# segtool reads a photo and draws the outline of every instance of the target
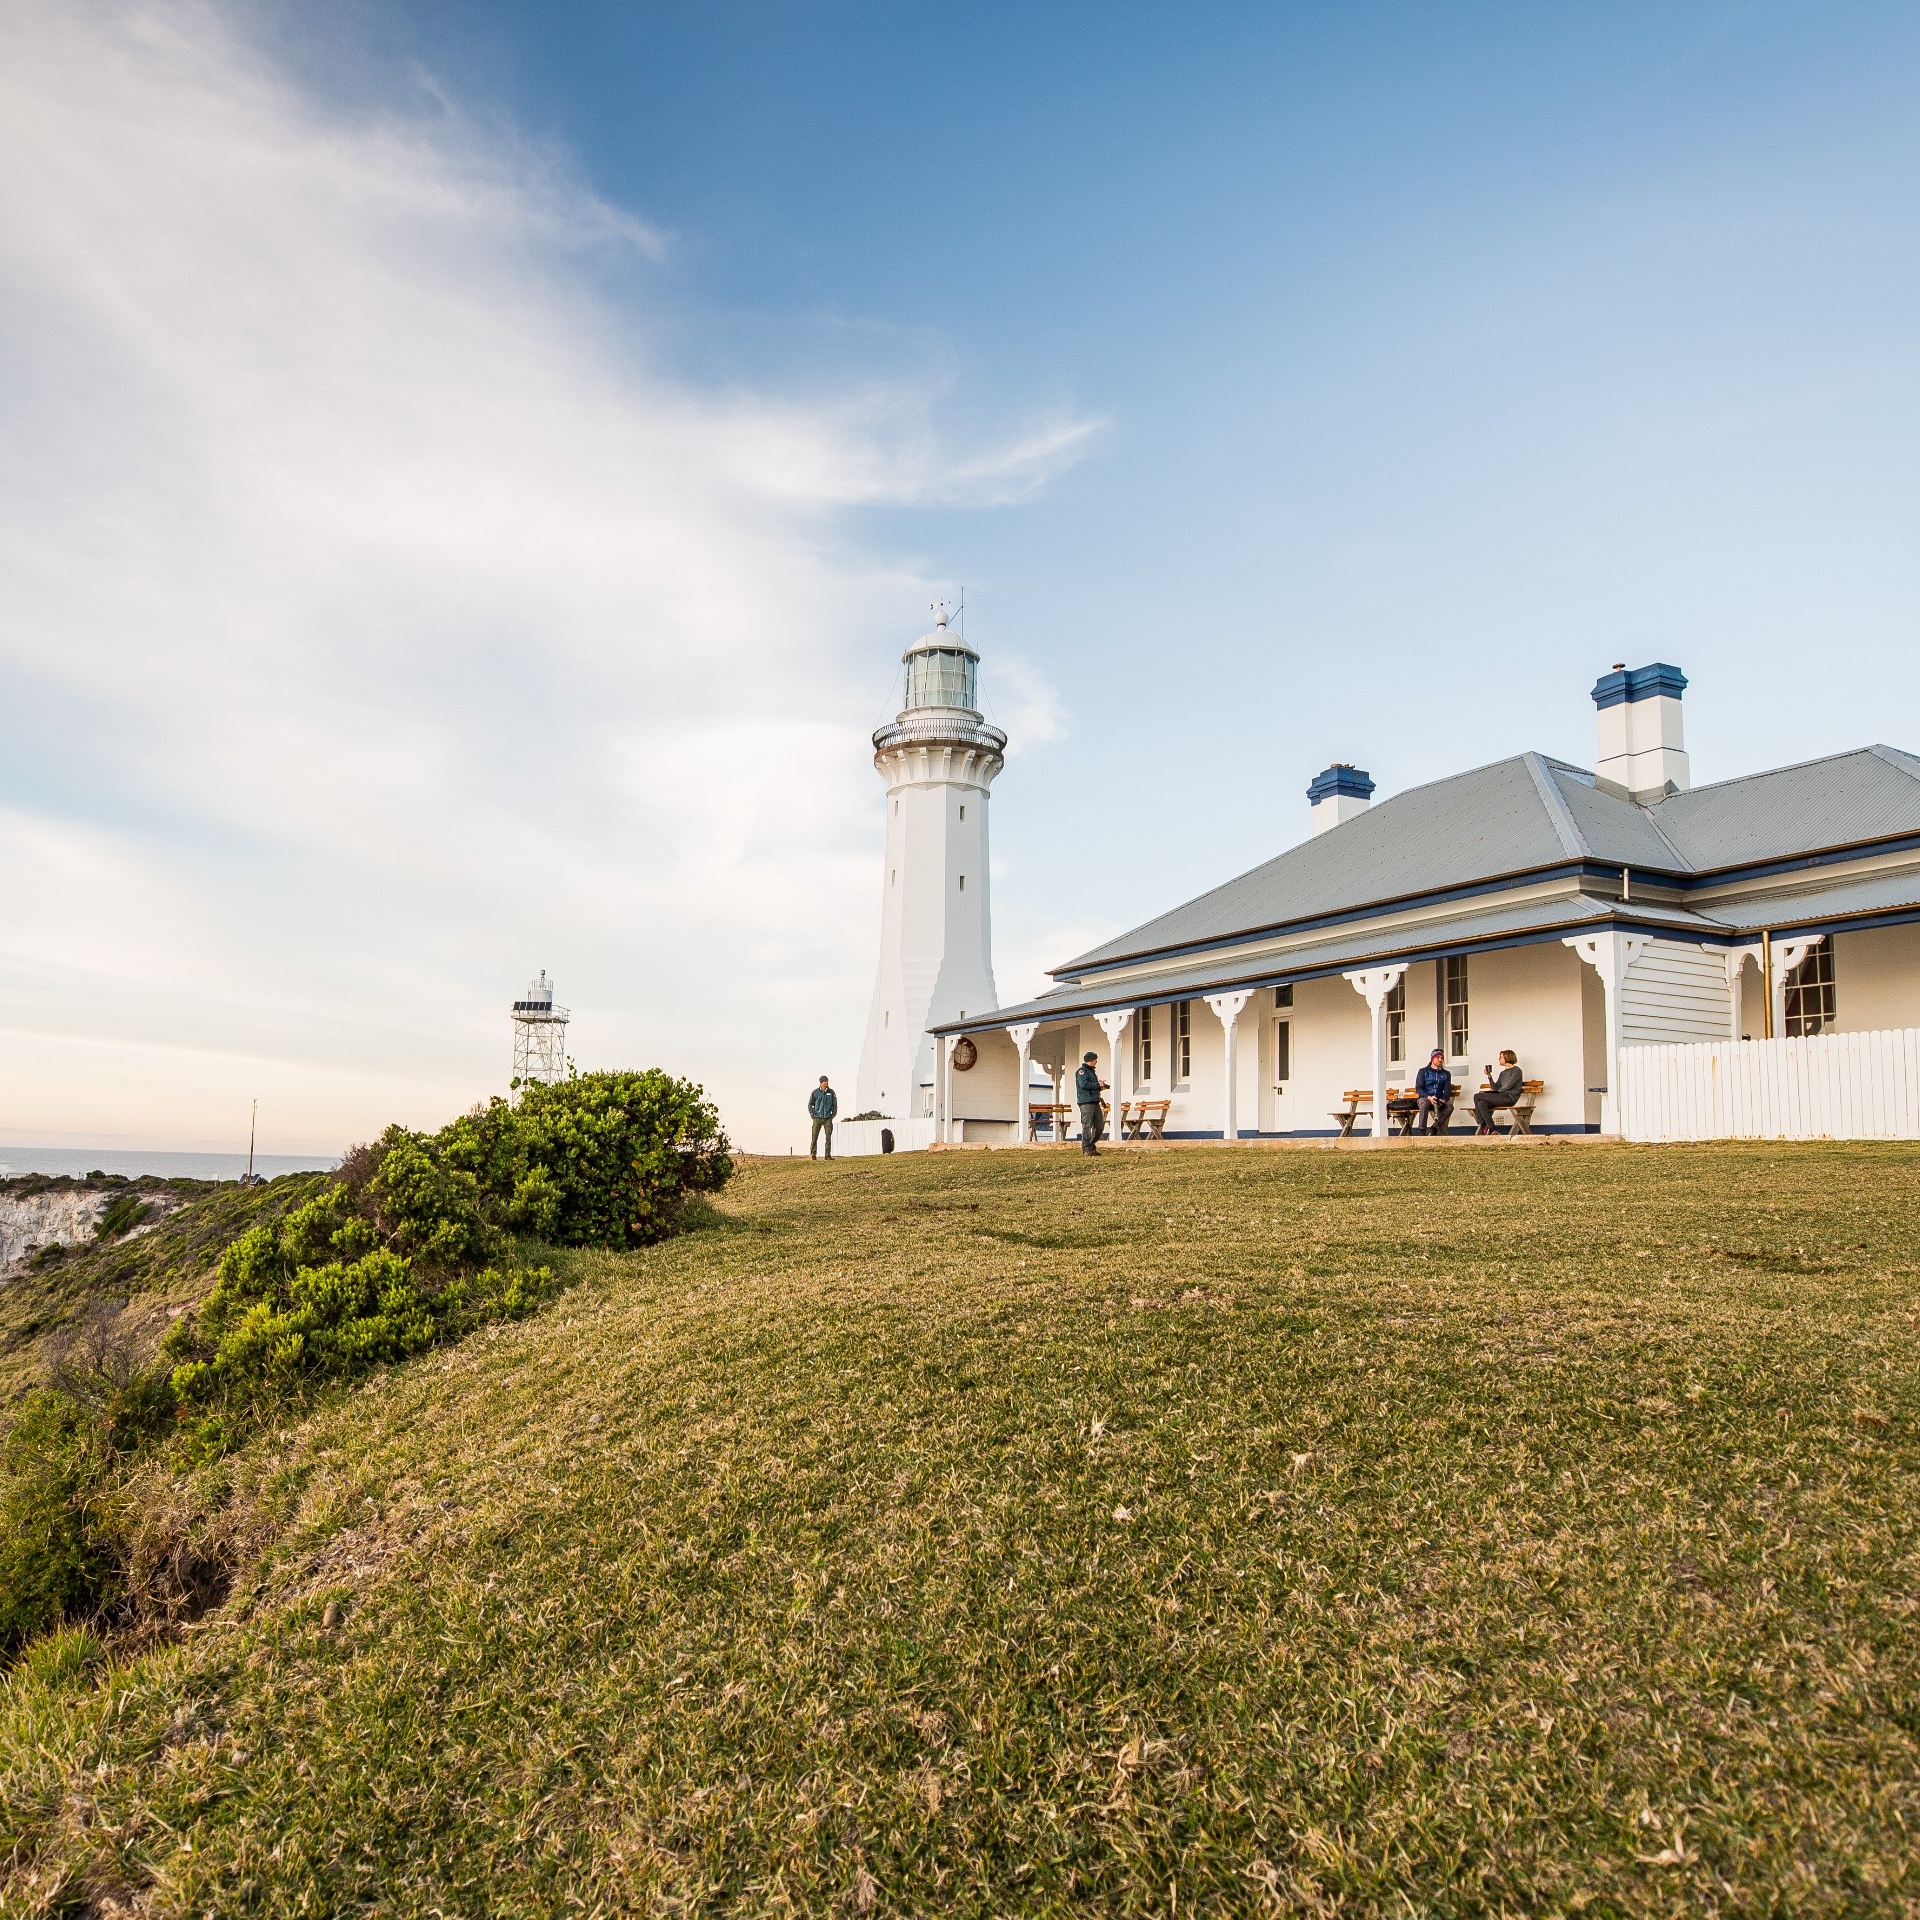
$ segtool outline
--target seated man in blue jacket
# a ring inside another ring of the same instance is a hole
[[[1444,1063],[1445,1057],[1441,1049],[1435,1049],[1430,1056],[1429,1063],[1415,1074],[1416,1112],[1414,1131],[1421,1133],[1447,1133],[1455,1102],[1454,1081]]]

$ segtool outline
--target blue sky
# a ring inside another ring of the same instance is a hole
[[[1331,757],[1354,757],[1394,788],[1524,745],[1590,758],[1589,684],[1615,657],[1674,657],[1692,674],[1691,735],[1702,780],[1895,734],[1914,697],[1918,16],[1903,8],[1705,7],[692,8],[472,6],[411,6],[394,46],[578,159],[600,190],[675,236],[674,266],[643,295],[693,378],[828,387],[897,368],[935,388],[934,419],[956,438],[1055,412],[1102,422],[1074,470],[1015,506],[870,512],[848,533],[967,584],[978,644],[1014,647],[1060,690],[1064,732],[1006,780],[995,826],[1009,866],[1085,872],[1089,922],[1125,922],[1296,837],[1305,780]],[[1154,804],[1074,809],[1073,793],[1120,765],[1153,772]],[[1002,918],[1034,911],[1017,879],[1002,889]]]
[[[1357,760],[1389,791],[1526,747],[1591,760],[1591,681],[1615,660],[1682,665],[1696,782],[1885,738],[1915,748],[1917,15],[1895,7],[675,8],[403,2],[373,8],[104,8],[91,28],[30,7],[7,32],[36,89],[0,198],[0,423],[21,452],[3,461],[16,685],[1,802],[34,899],[78,863],[98,892],[153,900],[133,949],[70,900],[25,914],[0,962],[18,1016],[0,1043],[0,1128],[9,1137],[207,1146],[256,1080],[289,1151],[461,1106],[498,1080],[507,989],[544,963],[575,1002],[582,1065],[655,1059],[708,1081],[748,1145],[783,1146],[812,1072],[852,1076],[876,935],[880,789],[864,755],[898,652],[958,585],[1014,755],[995,793],[997,951],[1002,990],[1300,838],[1306,781],[1332,758]]]

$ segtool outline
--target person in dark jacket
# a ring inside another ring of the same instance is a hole
[[[1475,1094],[1473,1103],[1479,1135],[1488,1135],[1495,1131],[1491,1116],[1496,1109],[1514,1107],[1521,1097],[1524,1081],[1514,1051],[1504,1050],[1500,1053],[1501,1069],[1497,1076],[1487,1069],[1492,1082],[1491,1087]]]
[[[1421,1133],[1444,1133],[1448,1130],[1455,1103],[1454,1080],[1446,1067],[1444,1053],[1436,1048],[1430,1056],[1429,1063],[1415,1074],[1416,1112],[1414,1131]]]
[[[1100,1093],[1107,1084],[1100,1079],[1097,1070],[1097,1055],[1089,1050],[1076,1072],[1075,1085],[1081,1125],[1081,1149],[1084,1154],[1095,1156],[1103,1130],[1103,1115]]]
[[[810,1157],[816,1157],[819,1153],[824,1139],[824,1158],[832,1159],[832,1139],[833,1125],[837,1112],[837,1096],[830,1086],[828,1076],[821,1075],[817,1088],[810,1095],[808,1106],[811,1122]]]

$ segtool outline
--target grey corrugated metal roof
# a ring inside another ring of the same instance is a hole
[[[1563,929],[1570,934],[1605,922],[1666,929],[1679,936],[1711,937],[1725,930],[1699,915],[1637,901],[1625,908],[1584,894],[1470,913],[1412,928],[1329,933],[1326,939],[1275,957],[1234,961],[1220,957],[1152,977],[1099,986],[1063,987],[1026,1003],[933,1028],[935,1032],[977,1031],[1032,1020],[1047,1022],[1099,1010],[1155,1004],[1242,985],[1271,984],[1388,959],[1419,959],[1473,945]]]
[[[1656,812],[1595,788],[1591,775],[1551,762],[1555,784],[1568,807],[1589,856],[1631,867],[1671,872],[1686,872],[1689,863],[1661,832]]]
[[[1717,922],[1739,930],[1786,929],[1854,916],[1920,907],[1920,870],[1845,881],[1830,886],[1723,903],[1702,911]]]
[[[1525,754],[1403,792],[1154,920],[1081,955],[1056,971],[1077,972],[1123,956],[1198,942],[1514,872],[1556,864],[1570,857],[1540,786],[1552,787],[1551,763]]]
[[[1650,809],[1662,831],[1695,870],[1721,869],[1920,830],[1920,762],[1896,749],[1876,746],[1715,784],[1673,796]]]
[[[1076,975],[1133,956],[1206,943],[1586,858],[1662,873],[1699,873],[1920,831],[1920,759],[1895,749],[1877,746],[1700,788],[1646,808],[1599,790],[1584,771],[1536,754],[1521,755],[1396,795],[1207,893],[1079,956],[1054,971]]]

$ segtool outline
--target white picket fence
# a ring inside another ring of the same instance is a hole
[[[1620,1128],[1627,1139],[1650,1142],[1734,1138],[1920,1139],[1920,1028],[1800,1038],[1629,1046],[1620,1053]]]

